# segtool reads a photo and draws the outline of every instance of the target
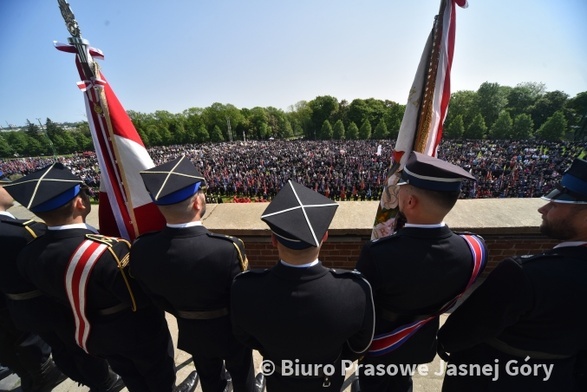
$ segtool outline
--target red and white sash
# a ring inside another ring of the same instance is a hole
[[[450,309],[475,281],[486,263],[487,255],[487,251],[482,242],[477,236],[465,234],[459,235],[464,238],[468,245],[473,256],[473,269],[467,285],[463,292],[447,303],[436,313],[425,318],[399,327],[388,333],[381,334],[375,336],[368,351],[367,355],[372,357],[386,354],[394,350],[400,346],[406,341],[424,325]]]
[[[108,246],[106,244],[90,240],[85,240],[79,246],[72,256],[68,264],[65,276],[65,285],[67,294],[74,316],[76,328],[75,335],[76,342],[84,351],[88,352],[86,345],[90,331],[90,325],[86,315],[86,292],[90,274],[94,266]]]

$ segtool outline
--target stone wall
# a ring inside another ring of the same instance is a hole
[[[469,231],[482,235],[486,242],[489,252],[485,275],[507,256],[539,253],[554,246],[558,241],[549,239],[539,233],[541,216],[536,210],[547,202],[538,199],[479,199],[475,200],[459,200],[446,219],[446,223],[455,231]],[[271,267],[278,260],[278,256],[270,241],[270,232],[260,218],[266,203],[209,205],[209,211],[204,224],[211,230],[240,237],[244,241],[251,266],[255,268]],[[363,244],[370,240],[371,230],[378,202],[351,202],[339,202],[339,207],[329,230],[329,238],[322,247],[320,258],[326,266],[337,268],[353,268],[359,256]]]
[[[485,274],[507,256],[539,253],[552,247],[557,242],[540,235],[539,230],[541,216],[536,210],[547,202],[540,199],[474,199],[460,200],[446,218],[446,222],[453,231],[470,231],[483,236],[489,249],[489,262]],[[244,204],[229,203],[225,204],[209,204],[203,223],[212,231],[237,236],[244,241],[251,266],[255,268],[273,266],[278,259],[277,253],[270,243],[270,232],[265,223],[259,220],[268,203],[252,203]],[[329,230],[329,238],[322,248],[320,258],[326,266],[337,268],[353,268],[359,256],[363,244],[369,240],[378,202],[341,201]],[[16,216],[22,218],[37,218],[21,206],[15,206],[10,211]],[[98,227],[98,209],[95,205],[87,220],[89,224]]]

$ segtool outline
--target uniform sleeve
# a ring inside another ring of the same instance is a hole
[[[372,243],[366,243],[363,247],[359,258],[356,265],[356,269],[361,273],[370,284],[374,290],[377,288],[376,277],[378,276],[376,266],[371,256],[370,248]]]
[[[347,345],[343,351],[343,358],[353,360],[357,359],[368,350],[373,339],[375,324],[375,314],[373,298],[371,288],[368,282],[364,279],[362,279],[362,285],[364,293],[364,310],[362,324],[360,330],[347,341]]]
[[[132,304],[133,300],[138,308],[142,308],[152,303],[151,299],[147,296],[138,282],[130,276],[129,269],[128,257],[130,257],[129,248],[125,242],[117,242],[112,248],[116,257],[108,250],[101,256],[110,260],[100,260],[107,263],[108,267],[105,271],[106,276],[104,278],[108,285],[111,292],[115,296],[122,302]],[[118,266],[119,262],[125,265],[121,270]]]
[[[439,349],[449,353],[470,348],[497,336],[506,328],[516,323],[519,319],[532,305],[532,288],[524,275],[522,267],[514,260],[506,259],[497,266],[480,286],[449,316],[438,334]]]
[[[241,285],[242,282],[239,282],[239,278],[236,278],[233,283],[231,291],[231,318],[232,330],[235,337],[238,340],[247,347],[260,351],[262,347],[258,340],[253,337],[247,330],[245,326],[246,325],[248,304],[246,304],[247,296],[244,289]]]

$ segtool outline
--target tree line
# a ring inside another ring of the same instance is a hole
[[[339,140],[396,139],[406,106],[389,100],[370,99],[355,99],[351,102],[330,96],[319,96],[310,101],[301,101],[284,111],[273,107],[236,108],[233,104],[215,103],[205,108],[191,108],[176,114],[165,111],[142,113],[130,110],[128,114],[147,147],[193,143],[300,138],[311,140]],[[547,91],[542,83],[523,83],[513,87],[486,82],[476,91],[457,91],[452,94],[443,135],[445,139],[539,140],[582,140],[587,138],[587,91],[572,97],[561,91]],[[0,157],[52,155],[94,150],[88,123],[58,124],[47,118],[44,125],[27,122],[23,129],[0,132]]]

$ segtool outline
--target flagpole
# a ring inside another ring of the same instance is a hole
[[[162,228],[165,222],[157,207],[153,204],[140,179],[139,171],[155,166],[129,117],[102,74],[95,58],[103,59],[103,55],[100,50],[90,47],[89,42],[83,38],[78,24],[67,0],[58,0],[59,7],[67,28],[71,36],[68,40],[69,45],[55,43],[58,50],[76,54],[76,64],[82,81],[77,84],[84,93],[89,124],[101,171],[100,212],[100,229],[103,234],[118,236],[131,240],[142,233]]]
[[[391,155],[392,160],[386,175],[386,180],[376,214],[371,238],[375,239],[390,235],[399,228],[396,219],[398,208],[398,202],[397,195],[400,172],[412,150],[434,156],[442,135],[442,129],[450,97],[450,72],[454,45],[455,25],[455,4],[465,9],[467,5],[467,0],[440,0],[439,14],[435,16],[433,25],[425,45],[408,98],[404,114],[397,139]]]

